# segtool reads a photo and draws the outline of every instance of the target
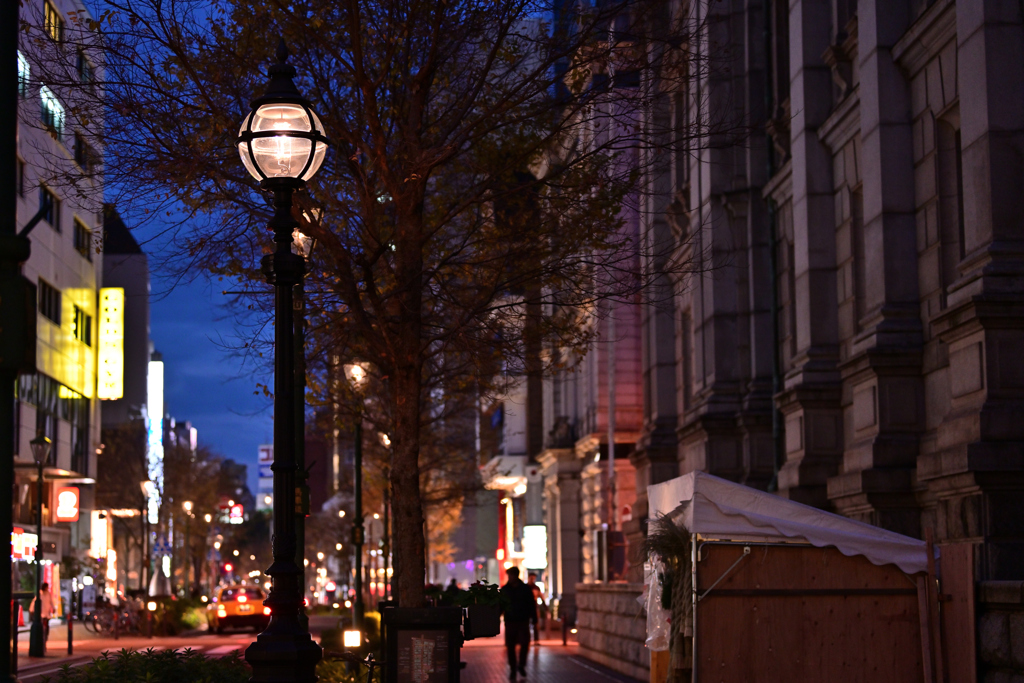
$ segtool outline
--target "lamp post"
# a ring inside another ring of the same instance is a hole
[[[182,506],[185,513],[184,566],[184,597],[188,598],[190,591],[190,574],[192,562],[190,547],[190,520],[192,516],[193,504],[191,501],[184,501]]]
[[[296,517],[295,400],[293,310],[293,291],[304,275],[303,257],[292,252],[293,232],[299,225],[292,216],[292,197],[321,166],[328,143],[319,120],[293,83],[294,68],[287,64],[288,51],[282,39],[277,51],[278,63],[270,68],[270,85],[265,95],[251,102],[252,110],[243,121],[237,142],[242,162],[264,191],[272,192],[275,211],[268,226],[274,233],[275,252],[264,256],[261,267],[269,283],[275,287],[275,348],[274,415],[273,562],[266,571],[273,583],[265,604],[272,611],[268,627],[245,652],[245,659],[252,667],[254,683],[315,682],[315,668],[323,653],[300,622],[303,571],[296,561]]]
[[[301,584],[305,593],[305,519],[309,512],[309,496],[308,475],[305,462],[305,411],[306,369],[304,347],[305,341],[305,302],[304,279],[300,279],[294,289],[294,305],[295,317],[294,324],[295,358],[294,380],[295,384],[295,449],[296,469],[299,480],[296,491],[296,503],[301,505],[295,520],[296,546],[296,563],[302,573]],[[296,229],[293,234],[293,241],[295,249],[308,264],[317,240]],[[300,613],[300,621],[304,629],[308,630],[308,617],[303,603]],[[310,215],[304,214],[308,221],[313,219]]]
[[[51,440],[45,436],[40,434],[30,442],[31,449],[37,468],[37,504],[36,508],[37,526],[37,545],[35,557],[35,607],[30,630],[30,637],[29,656],[36,657],[45,657],[45,646],[44,629],[42,621],[42,604],[41,595],[42,573],[42,527],[43,469],[48,459],[51,447]]]
[[[354,430],[354,500],[355,516],[353,521],[352,540],[354,547],[355,565],[355,575],[354,625],[357,630],[362,631],[365,609],[363,597],[362,562],[362,550],[364,543],[364,522],[362,504],[362,404],[360,400],[360,407]],[[361,390],[367,378],[366,367],[358,362],[344,365],[345,376],[357,391]]]

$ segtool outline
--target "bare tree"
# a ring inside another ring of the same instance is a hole
[[[105,154],[104,173],[123,213],[160,222],[175,246],[168,264],[184,277],[198,268],[242,284],[249,291],[238,303],[262,324],[271,311],[257,266],[270,207],[238,160],[234,138],[251,100],[264,86],[263,65],[283,35],[300,75],[300,86],[322,118],[335,149],[297,204],[304,231],[318,241],[308,272],[310,386],[319,401],[345,407],[363,401],[339,382],[341,364],[357,359],[371,363],[376,398],[375,427],[391,436],[390,471],[394,517],[395,585],[403,605],[424,604],[424,466],[438,460],[426,447],[438,426],[521,374],[545,371],[540,339],[582,353],[595,331],[580,318],[605,298],[633,299],[646,289],[638,266],[641,244],[623,216],[638,211],[643,150],[692,136],[677,126],[667,136],[646,113],[654,79],[693,78],[693,72],[661,67],[663,55],[687,52],[688,30],[659,23],[664,2],[633,0],[592,4],[549,0],[369,0],[280,2],[111,0],[98,25],[82,26],[83,44],[104,43],[103,81],[83,88],[69,62],[70,46],[38,44],[54,61],[40,76],[75,103],[73,115],[86,111],[89,97],[104,102],[103,120],[75,119],[73,129]],[[26,26],[27,37],[41,35],[38,27]]]

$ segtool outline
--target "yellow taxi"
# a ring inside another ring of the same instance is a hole
[[[265,629],[270,620],[270,608],[264,606],[265,592],[257,586],[234,585],[220,588],[207,607],[207,614],[209,629],[222,634],[226,628],[237,627],[250,627],[259,632]]]

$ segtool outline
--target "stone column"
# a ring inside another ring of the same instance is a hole
[[[790,3],[789,23],[791,89],[791,166],[793,195],[795,346],[794,368],[786,375],[782,397],[778,397],[784,417],[787,456],[779,475],[779,494],[817,507],[827,505],[826,481],[838,468],[837,454],[842,437],[839,375],[836,365],[838,357],[837,295],[835,275],[836,255],[831,154],[817,136],[817,129],[830,114],[833,87],[831,71],[823,59],[832,35],[831,4],[830,0],[796,0]]]
[[[645,538],[648,513],[647,486],[678,475],[676,428],[678,421],[675,345],[675,303],[669,266],[674,238],[666,216],[674,192],[669,160],[670,138],[673,132],[668,94],[659,94],[650,110],[649,134],[658,145],[645,153],[647,157],[642,166],[646,173],[645,211],[641,220],[641,267],[645,280],[649,282],[650,292],[640,306],[641,326],[640,330],[643,409],[642,429],[630,458],[636,476],[636,498],[630,519],[622,524],[629,549],[639,548]],[[630,580],[635,580],[638,572],[642,576],[642,563],[637,564],[635,556],[628,558],[631,567]]]
[[[561,610],[575,610],[575,598],[576,584],[582,580],[580,505],[580,465],[573,448],[548,448],[538,458],[545,483],[545,495],[547,506],[550,554],[548,571],[554,594],[560,598]]]
[[[858,10],[858,58],[860,70],[861,177],[863,181],[863,285],[857,307],[861,315],[849,358],[841,365],[845,394],[852,397],[841,474],[828,481],[828,494],[839,513],[913,536],[920,535],[920,512],[913,489],[919,434],[923,426],[922,340],[917,268],[917,238],[911,114],[909,85],[893,59],[892,48],[909,27],[909,3],[886,0],[860,0]]]
[[[937,498],[936,522],[938,539],[980,541],[977,575],[980,580],[1024,579],[1024,421],[1021,408],[1024,403],[1024,233],[1024,113],[1018,93],[1024,92],[1024,49],[1020,9],[1015,3],[978,0],[956,4],[960,103],[965,257],[959,265],[960,278],[948,289],[948,307],[934,322],[935,330],[948,346],[950,408],[938,431],[939,453],[918,459],[918,474]]]

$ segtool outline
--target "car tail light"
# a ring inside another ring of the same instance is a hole
[[[227,617],[226,610],[222,609],[219,609],[217,613],[218,618],[219,617]]]
[[[304,606],[308,607],[309,606],[309,602],[308,598],[303,598],[303,602]]]
[[[248,602],[247,601],[247,597],[244,595],[239,595],[237,598],[237,602],[242,603]]]
[[[263,614],[266,615],[271,615],[271,611],[270,607],[264,607],[263,610]]]

